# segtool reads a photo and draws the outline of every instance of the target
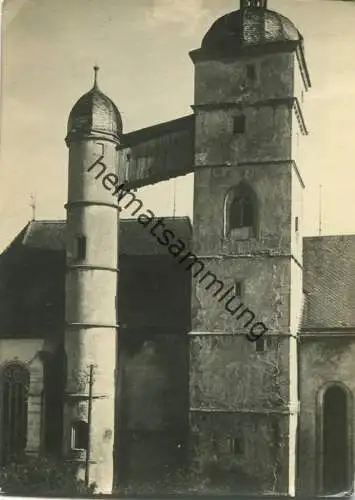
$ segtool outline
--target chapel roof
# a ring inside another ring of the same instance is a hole
[[[355,289],[354,285],[355,273],[355,235],[335,235],[331,236],[303,237],[303,279],[304,305],[301,331],[314,333],[326,331],[355,329]],[[12,272],[9,267],[24,263],[30,254],[64,256],[65,244],[65,221],[31,221],[17,236],[0,256],[0,282],[2,273]],[[130,257],[141,257],[169,255],[166,246],[161,245],[148,229],[137,223],[136,219],[122,219],[120,223],[120,255]],[[188,217],[164,218],[166,228],[172,230],[175,236],[183,241],[188,249],[191,243],[192,233],[191,223]]]

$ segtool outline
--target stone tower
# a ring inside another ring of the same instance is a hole
[[[194,199],[194,252],[210,273],[209,278],[193,280],[193,314],[190,338],[190,404],[191,456],[193,472],[209,482],[208,489],[229,489],[233,492],[271,492],[293,495],[295,491],[296,453],[298,411],[297,334],[302,308],[302,195],[304,187],[298,163],[299,140],[307,131],[302,110],[303,95],[310,85],[301,35],[290,20],[266,7],[266,1],[242,1],[240,9],[217,20],[205,35],[200,49],[190,52],[195,68],[195,176]],[[257,320],[267,326],[267,332],[256,342],[247,341],[246,335]]]
[[[100,492],[108,493],[112,491],[115,393],[116,337],[117,328],[116,295],[118,268],[118,234],[119,214],[118,207],[112,195],[88,170],[92,168],[103,171],[107,169],[113,175],[117,170],[117,149],[122,131],[121,116],[114,103],[99,90],[96,79],[97,69],[95,67],[95,80],[93,88],[78,100],[70,113],[66,141],[69,151],[69,173],[66,233],[66,320],[65,343],[67,374],[64,408],[64,452],[68,459],[78,464],[78,477],[85,477],[90,482],[96,482]],[[90,389],[90,370],[93,382]]]

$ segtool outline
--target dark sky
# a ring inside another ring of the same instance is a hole
[[[64,218],[67,184],[67,151],[64,141],[67,117],[74,102],[92,86],[92,65],[100,64],[100,86],[115,102],[122,113],[126,131],[175,118],[191,112],[190,106],[193,102],[193,66],[188,56],[190,50],[198,47],[205,32],[217,17],[238,7],[238,1],[229,0],[7,0],[3,6],[3,42],[1,140],[1,214],[0,249],[4,247],[30,218],[30,192],[36,193],[37,203],[36,217],[41,219]],[[304,35],[306,54],[313,85],[306,98],[305,115],[310,134],[306,139],[301,171],[306,183],[304,221],[304,234],[316,234],[318,230],[319,183],[323,185],[323,233],[355,233],[355,205],[353,201],[355,185],[355,143],[354,139],[355,95],[355,3],[344,1],[310,0],[269,0],[269,8],[279,11],[290,18]],[[161,215],[172,215],[174,182],[143,190],[143,197],[146,207]],[[192,214],[192,182],[189,176],[176,181],[176,215]]]

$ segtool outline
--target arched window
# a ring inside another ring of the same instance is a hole
[[[322,465],[322,493],[335,494],[345,491],[351,487],[350,466],[350,458],[352,451],[352,447],[350,440],[349,397],[346,388],[339,384],[335,384],[328,387],[323,395],[322,407],[323,411],[322,418],[322,455],[321,459]]]
[[[253,191],[247,184],[242,183],[238,186],[230,190],[226,197],[225,204],[225,236],[234,235],[241,239],[245,239],[256,235],[256,226],[257,210],[255,193]]]
[[[1,402],[0,406],[1,410],[0,417],[0,441],[1,445],[0,454],[0,462],[5,463],[13,457],[22,454],[25,450],[27,442],[28,397],[30,381],[30,375],[28,369],[19,363],[14,362],[6,365],[0,373],[0,394]]]
[[[353,458],[352,457],[352,451],[353,447],[352,442],[352,398],[350,390],[341,382],[331,382],[321,389],[319,393],[319,405],[320,411],[319,430],[319,443],[317,461],[319,464],[319,491],[322,495],[327,494],[337,494],[351,489],[353,480],[352,469]]]
[[[88,446],[88,423],[82,420],[77,420],[79,421],[74,422],[72,426],[72,449],[82,449],[87,450]]]

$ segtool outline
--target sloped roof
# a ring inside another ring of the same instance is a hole
[[[20,244],[33,248],[39,248],[49,250],[65,251],[65,220],[59,220],[57,221],[31,221],[27,226]]]
[[[157,255],[167,253],[167,246],[164,246],[158,242],[157,237],[161,235],[161,231],[157,230],[156,237],[149,232],[153,226],[153,222],[146,228],[137,222],[136,219],[124,219],[120,221],[120,254],[127,255]],[[31,221],[16,239],[18,245],[45,250],[64,251],[65,247],[65,220],[49,221]],[[176,237],[181,239],[185,243],[186,247],[190,246],[192,231],[190,221],[188,217],[165,217],[164,222],[166,229],[169,229]]]
[[[302,325],[302,330],[306,332],[313,332],[336,329],[348,329],[355,328],[355,235],[337,235],[335,236],[309,237],[303,238],[303,287],[305,298]],[[65,221],[51,221],[31,221],[18,235],[0,257],[0,264],[5,253],[13,254],[16,249],[35,249],[65,252]],[[134,219],[122,219],[120,223],[120,254],[130,256],[167,255],[167,247],[157,242],[157,236],[161,236],[161,231],[157,231],[156,236],[150,233],[153,223],[145,228]],[[181,239],[188,249],[191,243],[192,229],[188,216],[175,218],[164,218],[165,227],[174,233],[175,237]],[[19,253],[19,260],[24,258],[23,253]]]
[[[303,330],[346,328],[355,327],[355,235],[338,235],[334,236],[312,237],[304,238],[303,243],[304,247],[303,256],[304,269],[303,278],[303,287],[305,294],[305,307],[303,321]]]

